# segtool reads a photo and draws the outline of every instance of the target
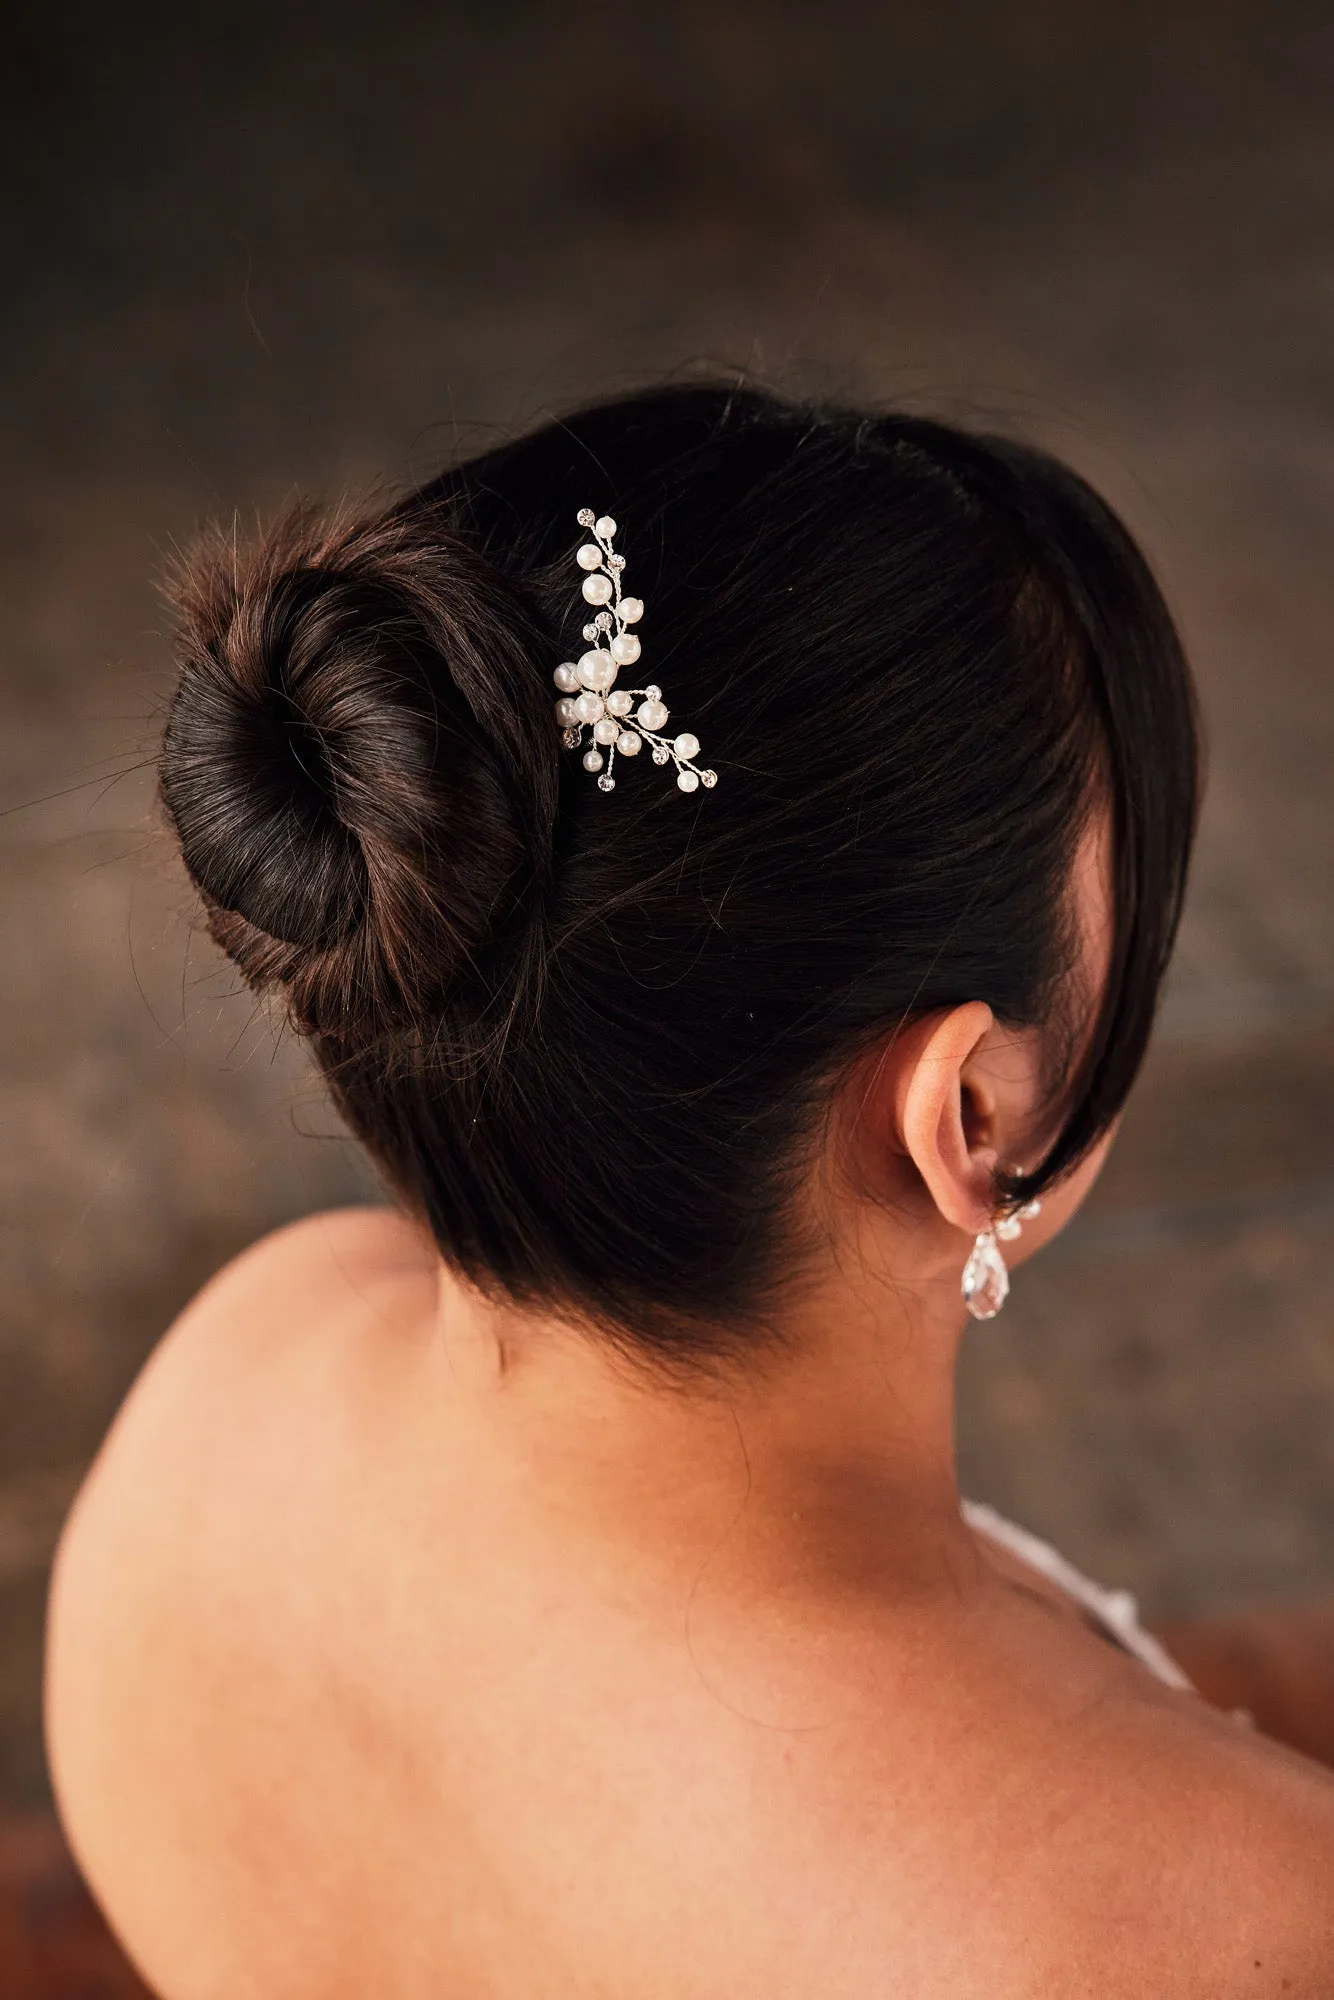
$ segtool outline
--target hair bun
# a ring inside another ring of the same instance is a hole
[[[535,619],[512,585],[433,515],[395,515],[367,526],[327,520],[307,509],[289,518],[246,558],[215,538],[186,561],[171,588],[180,616],[180,674],[167,720],[160,766],[162,793],[190,872],[208,904],[211,930],[255,987],[286,986],[300,1027],[352,1038],[416,1015],[478,959],[547,876],[559,769]]]

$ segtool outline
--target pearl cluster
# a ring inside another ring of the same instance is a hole
[[[561,695],[556,704],[556,719],[567,748],[579,748],[586,726],[592,739],[582,758],[584,769],[597,774],[599,788],[608,792],[616,786],[613,770],[616,753],[633,758],[647,742],[655,765],[675,764],[678,789],[688,793],[717,784],[716,772],[695,763],[701,747],[696,736],[686,731],[669,738],[662,733],[670,715],[658,686],[622,690],[614,686],[620,669],[638,662],[642,650],[639,636],[629,628],[640,621],[644,608],[641,599],[621,594],[625,559],[612,548],[618,525],[612,517],[583,508],[576,519],[593,536],[576,550],[576,562],[584,573],[582,595],[595,614],[582,632],[590,647],[577,662],[564,662],[554,670],[554,681]]]

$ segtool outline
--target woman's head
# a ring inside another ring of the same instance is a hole
[[[467,462],[371,520],[290,520],[247,558],[204,548],[181,579],[181,674],[163,744],[162,790],[215,933],[254,985],[282,991],[349,1120],[455,1267],[488,1291],[594,1320],[659,1352],[686,1354],[760,1332],[805,1252],[797,1196],[842,1084],[898,1028],[974,1000],[1043,1049],[1044,1153],[1001,1194],[1028,1195],[1070,1172],[1111,1128],[1140,1065],[1177,922],[1196,809],[1196,738],[1190,681],[1168,613],[1137,549],[1110,511],[1073,473],[1037,451],[912,418],[802,409],[762,394],[701,386],[653,391],[587,410]],[[586,618],[573,556],[580,507],[613,513],[643,616],[644,667],[706,744],[718,787],[686,798],[643,758],[603,794],[560,743],[552,678]],[[1109,830],[1111,933],[1101,990],[1089,990],[1075,864],[1097,824]]]

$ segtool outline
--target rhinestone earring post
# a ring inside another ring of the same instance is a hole
[[[990,1320],[999,1313],[1009,1295],[1009,1274],[998,1241],[1013,1241],[1021,1235],[1023,1223],[1035,1219],[1041,1211],[1041,1201],[1033,1200],[1014,1211],[1001,1216],[977,1235],[962,1274],[961,1285],[963,1299],[969,1313],[978,1320]]]

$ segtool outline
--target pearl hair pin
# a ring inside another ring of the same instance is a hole
[[[662,733],[670,715],[657,685],[621,690],[614,686],[620,669],[637,663],[642,650],[639,636],[629,629],[644,615],[642,600],[621,594],[625,558],[613,550],[617,521],[586,508],[578,511],[577,522],[593,536],[576,550],[576,562],[584,574],[581,593],[595,613],[581,635],[591,646],[577,662],[564,662],[555,669],[554,680],[561,697],[556,704],[556,717],[566,748],[579,748],[586,726],[592,739],[582,758],[585,770],[598,774],[598,787],[607,793],[616,786],[613,771],[616,754],[632,758],[647,742],[655,765],[675,764],[679,790],[688,793],[717,784],[716,772],[698,765],[699,740],[687,731],[669,738]]]

